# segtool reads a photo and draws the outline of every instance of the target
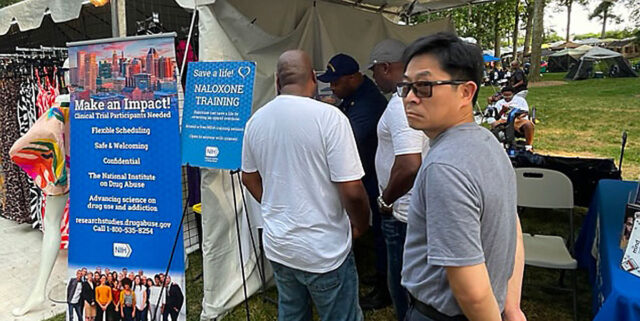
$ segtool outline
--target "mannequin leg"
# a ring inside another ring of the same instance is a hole
[[[31,292],[22,307],[16,308],[12,311],[13,315],[20,316],[40,306],[46,300],[46,286],[58,254],[61,240],[60,226],[68,196],[68,194],[63,195],[47,196],[44,223],[44,234],[41,251],[41,260],[37,279]]]

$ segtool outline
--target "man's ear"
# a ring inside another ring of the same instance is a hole
[[[462,104],[466,106],[467,105],[473,105],[473,99],[477,90],[478,90],[478,87],[475,82],[471,81],[468,81],[463,84],[459,85],[459,90],[458,90],[462,100]]]
[[[383,72],[384,74],[388,74],[391,73],[392,70],[391,65],[389,62],[385,62],[384,64],[383,62]]]
[[[277,94],[279,95],[281,91],[280,79],[276,76],[276,86]]]

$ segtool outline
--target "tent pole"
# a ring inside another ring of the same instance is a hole
[[[126,0],[117,0],[118,7],[117,8],[118,20],[117,18],[118,24],[118,28],[119,36],[121,37],[125,37],[127,36],[127,32],[126,5]]]
[[[126,0],[110,0],[111,12],[111,19],[112,33],[112,37],[116,38],[119,37],[125,37],[127,33],[126,30]]]
[[[118,28],[117,4],[117,0],[113,0],[110,2],[111,14],[111,21],[112,37],[117,38],[115,37],[119,37]]]
[[[183,75],[185,66],[186,66],[187,54],[188,53],[194,26],[197,13],[197,5],[196,5],[193,10],[192,18],[189,30],[187,41],[185,48],[185,52],[182,63],[180,69],[180,78]]]

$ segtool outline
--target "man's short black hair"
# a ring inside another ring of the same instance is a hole
[[[511,92],[515,92],[514,91],[513,87],[509,86],[506,86],[501,89],[501,93],[507,92],[507,91]]]
[[[438,60],[441,68],[451,76],[453,80],[459,80],[472,81],[477,85],[477,89],[473,99],[473,105],[476,102],[482,77],[483,65],[482,50],[478,46],[462,40],[456,35],[450,32],[441,32],[418,39],[408,46],[404,52],[403,57],[403,61],[405,64],[405,71],[409,62],[417,55],[430,54],[434,55]]]

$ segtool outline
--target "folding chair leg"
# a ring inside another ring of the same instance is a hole
[[[573,271],[573,283],[573,294],[572,298],[573,308],[573,320],[576,321],[578,320],[577,309],[577,269]]]
[[[560,270],[560,274],[558,282],[559,287],[563,288],[565,287],[564,284],[565,270]]]

